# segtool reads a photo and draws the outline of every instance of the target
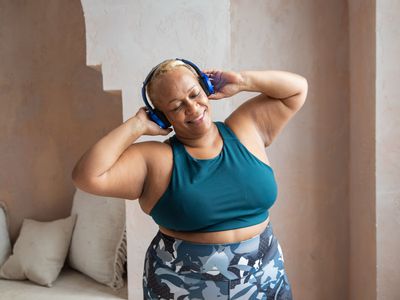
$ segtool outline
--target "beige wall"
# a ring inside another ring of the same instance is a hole
[[[11,233],[14,241],[24,216],[47,221],[68,215],[74,190],[70,175],[75,162],[92,144],[132,115],[142,104],[140,89],[144,77],[153,65],[166,58],[181,57],[191,59],[202,67],[216,67],[234,69],[281,69],[299,73],[307,78],[309,85],[308,101],[266,151],[277,176],[278,186],[278,201],[271,211],[274,230],[283,248],[287,269],[293,288],[295,299],[385,299],[396,299],[400,296],[399,259],[400,241],[396,231],[400,222],[400,198],[397,186],[399,153],[398,134],[398,81],[399,23],[396,13],[400,8],[396,0],[380,1],[260,1],[205,1],[170,1],[167,7],[163,1],[121,0],[117,3],[106,1],[82,1],[85,18],[79,1],[0,1],[0,54],[2,58],[0,73],[0,199],[7,202],[11,215]],[[128,201],[129,299],[140,299],[144,253],[157,229],[151,218],[142,212],[137,202]],[[242,93],[236,97],[214,104],[214,120],[224,119],[235,107],[254,94]],[[102,90],[121,91],[121,96],[107,94]],[[85,64],[101,69],[103,76]],[[165,138],[144,137],[140,140]]]
[[[230,56],[230,37],[229,0],[219,1],[191,1],[169,0],[167,6],[165,1],[152,1],[142,0],[128,1],[124,0],[118,1],[118,5],[109,1],[91,1],[83,0],[82,3],[85,14],[87,41],[87,63],[91,65],[101,65],[104,78],[104,83],[107,89],[121,89],[123,98],[123,119],[126,120],[134,115],[140,106],[144,105],[141,96],[141,89],[142,83],[151,68],[163,60],[169,58],[185,58],[192,61],[202,68],[209,66],[220,68],[225,68],[229,66]],[[142,279],[145,251],[159,228],[149,215],[143,213],[137,201],[127,201],[128,263],[129,299],[143,299],[142,290]],[[232,109],[232,101],[213,101],[213,119],[218,120],[224,119]],[[166,137],[143,136],[137,141],[154,140],[163,141]]]
[[[346,299],[348,287],[348,258],[349,248],[348,225],[348,198],[349,128],[347,7],[345,1],[252,1],[253,5],[248,5],[247,1],[233,0],[231,4],[232,44],[232,68],[237,69],[281,69],[298,73],[307,78],[309,85],[308,97],[305,104],[267,151],[276,173],[278,184],[278,201],[271,211],[271,216],[275,231],[283,249],[288,274],[292,284],[295,299]],[[234,101],[236,106],[242,101]]]
[[[122,89],[125,121],[143,104],[140,95],[141,84],[151,67],[163,59],[171,57],[183,57],[191,59],[202,67],[224,67],[237,70],[244,69],[282,69],[299,73],[309,80],[309,94],[307,103],[267,151],[277,176],[279,188],[278,201],[271,213],[276,233],[283,247],[288,272],[293,285],[294,294],[297,299],[346,299],[348,290],[349,227],[348,214],[349,149],[348,28],[346,1],[326,2],[305,1],[301,3],[254,1],[249,6],[247,1],[194,1],[188,2],[170,1],[168,7],[161,2],[131,1],[120,1],[118,6],[105,1],[95,2],[83,1],[87,34],[87,62],[91,65],[103,65],[104,86],[108,89]],[[128,261],[130,298],[141,297],[141,284],[144,254],[157,229],[152,219],[141,211],[137,202],[128,202],[127,216],[129,257]],[[221,120],[252,93],[242,93],[236,97],[219,102],[225,106],[215,107],[214,120]],[[144,137],[140,140],[165,138]]]
[[[121,97],[107,94],[103,90],[101,74],[85,65],[85,31],[82,7],[79,1],[10,1],[0,1],[0,55],[1,59],[0,82],[0,201],[5,201],[8,205],[11,218],[11,237],[15,240],[24,216],[40,220],[51,220],[69,215],[75,188],[71,180],[71,171],[77,160],[90,145],[122,121]]]
[[[349,63],[350,75],[350,84],[349,107],[351,113],[350,120],[350,179],[349,183],[350,191],[350,221],[349,225],[350,237],[350,264],[349,299],[360,300],[376,299],[376,249],[375,184],[375,81],[376,77],[375,64],[375,1],[351,0],[349,4],[349,11],[350,59]]]
[[[377,291],[378,299],[400,299],[400,237],[399,233],[400,219],[400,171],[400,92],[399,88],[400,74],[400,20],[399,16],[400,8],[400,1],[394,0],[378,0],[376,6],[376,139],[376,201],[377,239]]]

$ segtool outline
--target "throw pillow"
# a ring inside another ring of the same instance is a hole
[[[11,245],[8,228],[8,218],[6,206],[4,202],[0,202],[0,268],[9,256],[11,252]]]
[[[28,279],[38,284],[50,287],[57,278],[64,264],[68,251],[75,221],[77,217],[73,215],[66,218],[48,222],[41,222],[29,219],[24,219],[21,230],[13,249],[13,253],[4,264],[0,270],[0,277],[7,279],[12,279],[21,280]]]
[[[77,188],[73,201],[72,213],[77,215],[77,219],[72,238],[68,258],[68,264],[73,268],[83,273],[97,281],[114,289],[118,289],[124,286],[124,280],[123,275],[125,271],[124,266],[126,259],[126,242],[125,219],[125,200],[118,198],[100,196],[88,193]]]

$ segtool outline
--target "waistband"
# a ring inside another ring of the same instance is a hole
[[[158,231],[148,249],[148,253],[152,261],[160,267],[168,268],[177,274],[197,278],[217,280],[234,280],[242,277],[250,272],[255,273],[276,251],[276,240],[274,237],[271,222],[269,222],[265,229],[259,234],[251,238],[239,242],[231,243],[208,244],[191,242],[175,238]]]

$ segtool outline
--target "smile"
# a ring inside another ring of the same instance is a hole
[[[201,123],[204,118],[206,109],[205,109],[201,115],[197,118],[193,120],[187,122],[190,123],[197,124]]]

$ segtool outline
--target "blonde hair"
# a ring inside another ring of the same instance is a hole
[[[189,69],[196,77],[197,79],[198,75],[199,74],[195,71],[193,67],[187,64],[180,60],[172,59],[167,59],[160,63],[157,68],[154,72],[151,78],[146,87],[147,92],[149,96],[150,100],[154,107],[154,101],[151,100],[154,99],[154,80],[159,77],[159,76],[177,68],[183,66]]]

